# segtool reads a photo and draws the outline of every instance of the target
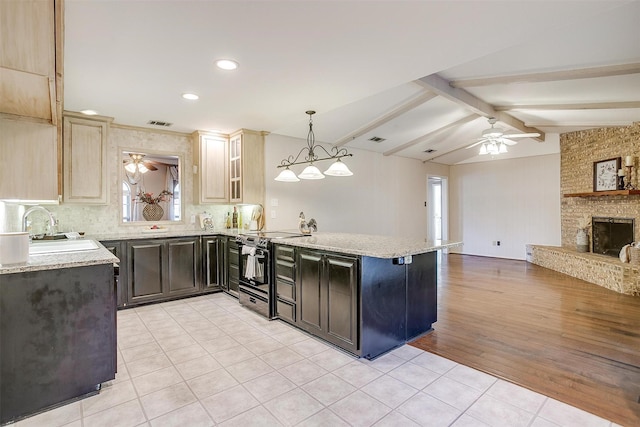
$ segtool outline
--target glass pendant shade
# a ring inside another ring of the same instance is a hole
[[[488,154],[488,150],[487,149],[486,144],[482,144],[481,149],[480,147],[479,155],[484,155]]]
[[[348,168],[346,164],[345,164],[339,159],[331,165],[324,173],[325,175],[334,176],[352,176],[353,174]]]
[[[506,144],[502,143],[501,142],[498,153],[506,153],[508,152]]]
[[[140,162],[137,166],[139,171],[144,174],[144,173],[148,172],[149,169],[143,164],[141,163]]]
[[[312,164],[311,164],[305,168],[302,173],[301,173],[297,176],[302,179],[316,180],[325,178],[325,176],[321,173],[319,169]]]
[[[276,181],[287,182],[296,182],[300,181],[293,171],[291,171],[288,167],[283,170],[280,173],[275,179]]]
[[[125,167],[126,170],[131,173],[135,173],[137,168],[135,163],[128,163]]]

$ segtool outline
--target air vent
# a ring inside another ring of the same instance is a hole
[[[374,136],[368,140],[374,142],[379,143],[384,141],[387,139],[383,138]]]
[[[161,121],[153,120],[151,120],[146,123],[148,124],[157,126],[168,127],[172,125],[172,123]]]
[[[423,151],[426,153],[432,153],[436,151],[437,150],[432,149],[428,149]]]

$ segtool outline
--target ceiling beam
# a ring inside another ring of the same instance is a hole
[[[460,126],[476,119],[479,116],[476,114],[472,114],[457,121],[446,125],[399,146],[393,148],[383,153],[384,156],[389,156],[423,142],[434,136],[447,130],[456,127]]]
[[[629,126],[633,125],[633,121],[629,121],[621,120],[617,121],[613,120],[601,120],[595,121],[572,122],[552,123],[554,122],[546,123],[542,122],[530,123],[526,123],[531,126],[550,127],[568,128],[566,127],[588,127],[592,128],[601,127],[620,127]]]
[[[546,82],[555,81],[607,77],[640,73],[640,63],[627,64],[589,68],[537,73],[481,78],[454,80],[450,82],[451,86],[456,88],[484,86],[501,84]]]
[[[463,144],[465,145],[459,146],[457,147],[444,152],[440,152],[436,155],[432,157],[430,157],[422,161],[424,163],[430,162],[436,159],[455,152],[468,148],[468,143]],[[477,151],[476,149],[476,153],[477,155]]]
[[[543,104],[521,105],[514,105],[494,106],[495,111],[527,110],[598,110],[615,109],[640,108],[640,101],[630,101],[628,102],[612,102],[580,104]]]
[[[429,90],[454,102],[470,110],[479,115],[487,117],[494,117],[499,121],[523,133],[539,133],[541,136],[532,138],[540,142],[544,142],[544,132],[535,128],[526,126],[524,122],[504,112],[499,112],[491,105],[475,96],[463,89],[451,87],[449,81],[436,74],[433,74],[416,80],[415,83],[419,84]]]
[[[335,147],[340,147],[357,138],[383,125],[401,115],[429,101],[437,96],[435,93],[428,91],[424,91],[394,107],[394,108],[360,128],[352,132],[341,138],[332,145]]]

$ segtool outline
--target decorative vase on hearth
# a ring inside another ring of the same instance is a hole
[[[147,204],[143,209],[142,216],[148,221],[158,221],[163,217],[164,213],[163,208],[158,204]]]
[[[576,238],[576,248],[578,252],[589,252],[589,240],[588,229],[584,228],[578,228]]]

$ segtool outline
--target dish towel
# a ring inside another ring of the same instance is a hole
[[[255,259],[255,276],[263,280],[264,276],[264,269],[263,265],[264,261],[262,262],[261,263],[259,259],[265,259],[262,257],[256,256]]]
[[[246,266],[244,274],[246,278],[250,280],[255,278],[255,258],[256,248],[243,245],[242,248],[242,255],[247,255],[247,259]]]

